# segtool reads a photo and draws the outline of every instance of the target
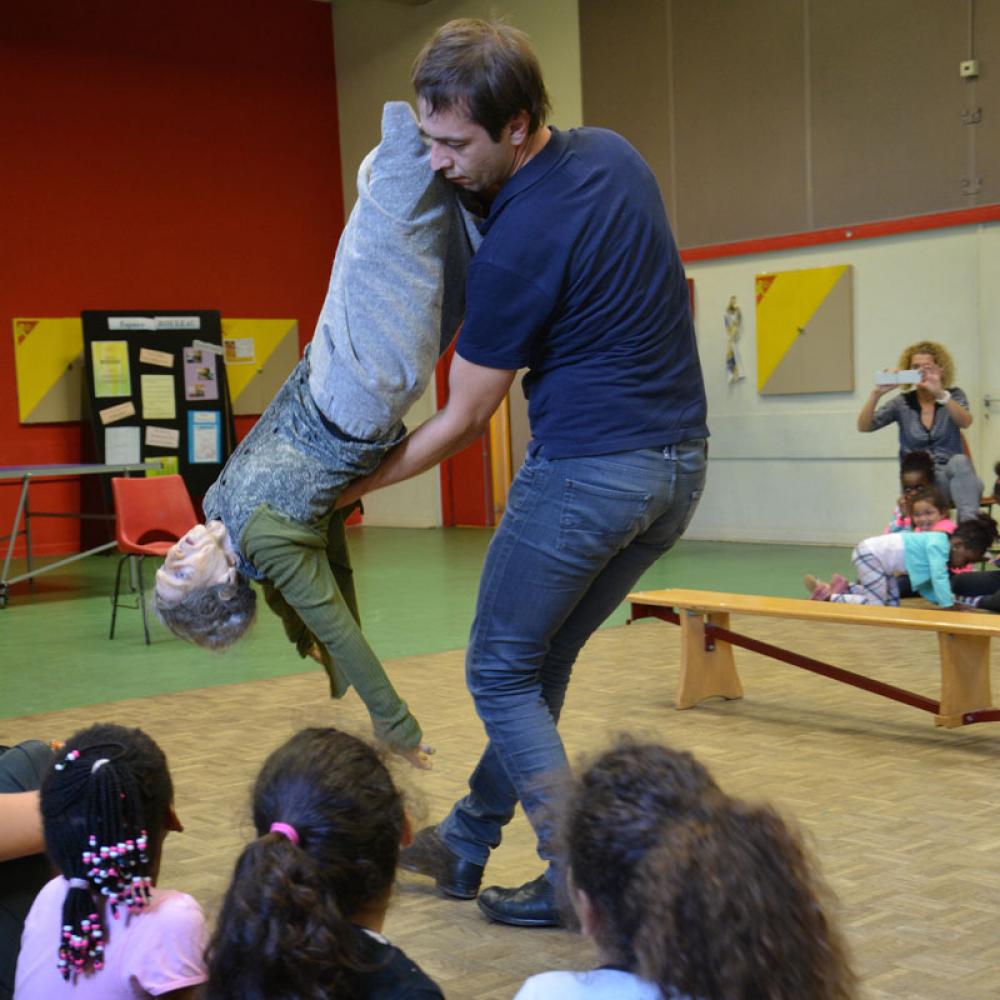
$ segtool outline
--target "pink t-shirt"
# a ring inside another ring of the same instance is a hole
[[[191,896],[177,891],[153,888],[150,906],[139,915],[130,917],[120,909],[118,920],[108,917],[105,944],[105,968],[66,982],[57,967],[63,901],[68,888],[67,881],[60,876],[47,883],[35,900],[25,922],[16,972],[14,1000],[127,1000],[160,995],[206,982],[207,976],[203,955],[207,940],[206,921],[199,905]]]
[[[934,524],[930,530],[944,532],[951,535],[955,530],[957,526],[955,522],[949,518],[945,517]]]

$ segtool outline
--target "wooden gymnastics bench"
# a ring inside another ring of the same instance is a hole
[[[744,694],[733,657],[734,644],[811,671],[932,713],[937,725],[951,728],[983,721],[1000,721],[1000,708],[993,707],[990,678],[990,640],[1000,636],[1000,617],[966,612],[855,605],[773,597],[678,589],[630,593],[631,621],[652,616],[681,626],[681,672],[675,703],[677,709],[688,709],[708,697],[740,698]],[[772,617],[810,621],[932,631],[938,634],[941,670],[940,702],[729,630],[730,614]]]

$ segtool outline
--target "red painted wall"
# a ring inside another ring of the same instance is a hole
[[[441,463],[439,470],[441,493],[442,523],[444,527],[493,527],[495,522],[492,489],[490,434],[486,432],[461,451]],[[438,362],[435,372],[437,403],[439,409],[446,405],[449,395],[449,373],[455,349],[454,341]]]
[[[311,0],[179,0],[157,4],[125,0],[4,0],[0,28],[0,219],[0,465],[80,461],[80,425],[19,425],[10,320],[16,316],[68,316],[87,308],[218,308],[224,317],[297,317],[303,344],[309,339],[322,302],[343,216],[330,6]],[[40,552],[74,551],[78,545],[77,521],[36,521],[32,546]],[[78,486],[66,481],[32,488],[33,507],[50,510],[77,510]],[[0,534],[6,534],[13,514],[17,490],[0,486]],[[242,435],[253,422],[245,418],[237,422]]]

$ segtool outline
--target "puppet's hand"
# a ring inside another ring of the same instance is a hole
[[[426,743],[422,743],[417,746],[404,750],[395,750],[395,752],[415,768],[421,770],[432,770],[432,762],[430,758],[435,752],[433,747]]]

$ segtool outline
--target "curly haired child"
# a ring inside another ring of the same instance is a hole
[[[769,807],[750,805],[730,798],[720,791],[704,767],[687,753],[624,739],[600,756],[574,781],[562,825],[571,899],[584,934],[596,945],[601,966],[586,972],[548,972],[528,979],[514,1000],[558,997],[562,1000],[652,1000],[692,998],[699,1000],[847,1000],[855,995],[855,981],[842,939],[828,913],[825,894],[799,835]]]
[[[885,532],[908,530],[912,526],[910,511],[910,500],[914,491],[935,484],[935,468],[933,459],[927,451],[913,451],[903,455],[900,462],[899,475],[901,492]]]

